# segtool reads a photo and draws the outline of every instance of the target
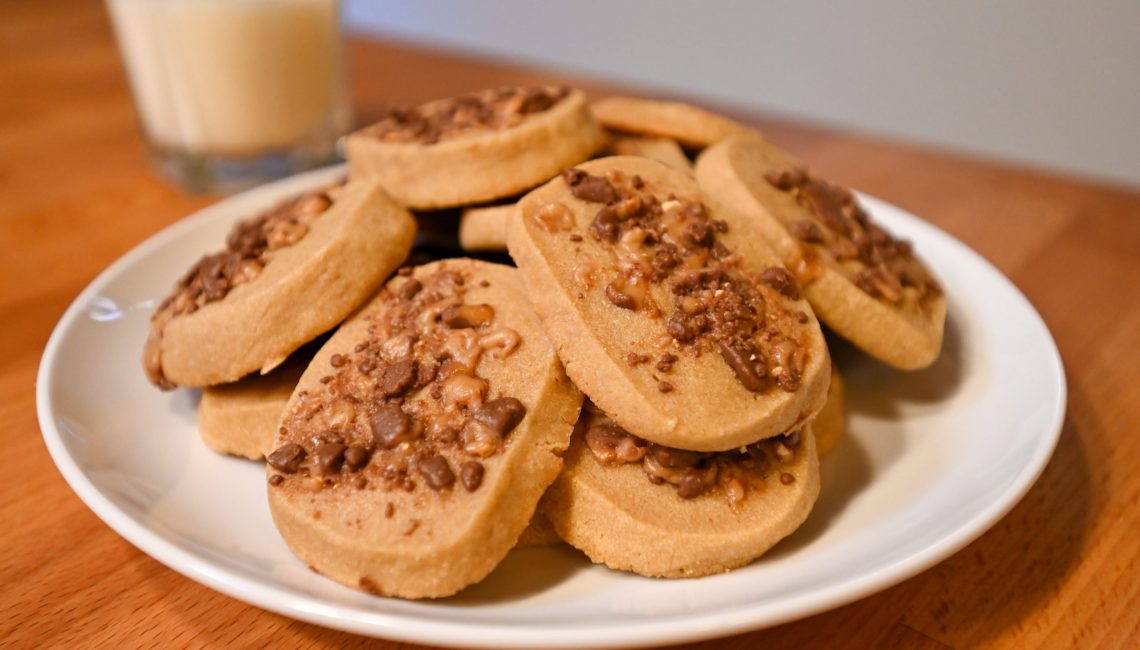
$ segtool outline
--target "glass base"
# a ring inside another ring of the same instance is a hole
[[[342,161],[334,147],[323,147],[320,151],[309,149],[267,152],[259,155],[242,157],[195,153],[159,146],[151,146],[150,151],[151,162],[161,174],[174,182],[187,192],[197,194],[237,192],[279,178]]]

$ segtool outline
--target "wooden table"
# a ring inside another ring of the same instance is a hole
[[[1057,340],[1068,372],[1070,402],[1059,447],[1040,480],[1013,511],[980,539],[934,568],[891,589],[833,611],[769,630],[694,646],[725,648],[828,646],[849,647],[1135,647],[1140,638],[1140,390],[1140,193],[1066,177],[928,150],[907,144],[755,116],[743,116],[831,178],[880,196],[923,216],[981,252],[1016,283],[1040,311]],[[101,2],[8,2],[0,5],[0,303],[4,331],[0,343],[0,550],[0,643],[29,647],[279,645],[285,647],[395,646],[289,620],[238,602],[188,580],[135,549],[96,518],[69,489],[53,465],[40,438],[34,407],[35,372],[50,331],[71,300],[100,270],[141,240],[213,199],[185,196],[149,171],[137,132],[129,94]],[[569,80],[565,77],[355,38],[350,44],[353,100],[363,122],[388,102],[418,100],[505,82]]]

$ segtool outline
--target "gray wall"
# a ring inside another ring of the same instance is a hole
[[[718,101],[994,157],[1083,174],[1140,188],[1140,0],[1063,1],[1043,0],[940,2],[865,0],[854,2],[686,2],[477,0],[346,0],[345,17],[351,29],[526,61],[713,99]]]

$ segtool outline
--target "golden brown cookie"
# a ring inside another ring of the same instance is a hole
[[[518,88],[508,87],[434,101],[411,109],[393,111],[379,122],[347,137],[346,151],[352,177],[374,177],[400,202],[413,209],[432,209],[484,202],[511,196],[544,182],[565,167],[586,159],[603,145],[604,133],[587,109],[585,96],[581,91],[555,87]]]
[[[572,380],[601,408],[626,429],[658,444],[705,451],[730,449],[793,429],[810,419],[823,406],[831,361],[819,327],[790,274],[762,241],[734,213],[712,209],[692,178],[657,161],[632,157],[612,157],[584,163],[525,196],[519,203],[522,218],[512,221],[507,241],[534,305]]]
[[[846,396],[844,383],[837,368],[833,363],[826,401],[820,412],[812,422],[811,427],[815,436],[817,452],[821,458],[837,446],[846,431],[845,419],[846,411]]]
[[[513,203],[502,205],[480,206],[464,209],[460,217],[459,230],[459,241],[462,249],[471,252],[503,252],[507,251],[506,240],[506,230],[508,222],[517,212],[517,204]]]
[[[602,414],[586,406],[565,458],[565,467],[542,501],[543,512],[549,517],[558,535],[597,563],[651,577],[696,577],[727,571],[750,562],[801,525],[809,513],[819,493],[819,463],[810,427],[760,441],[733,451],[701,454],[653,445],[620,429]]]
[[[269,503],[275,522],[288,545],[309,567],[345,585],[379,594],[411,598],[444,597],[482,579],[504,558],[530,520],[541,495],[556,476],[583,398],[566,377],[527,300],[513,268],[470,260],[447,260],[422,266],[391,281],[372,302],[345,324],[315,356],[288,405],[268,461]]]
[[[606,149],[614,155],[638,156],[653,159],[680,170],[692,173],[692,164],[676,140],[665,137],[630,135],[618,133],[610,133],[609,143]]]
[[[609,129],[628,133],[669,138],[679,142],[685,147],[701,149],[748,128],[729,119],[694,106],[679,102],[652,100],[640,98],[613,96],[591,103],[590,109],[599,121]]]
[[[535,513],[528,525],[519,536],[516,547],[521,548],[540,546],[549,546],[561,543],[561,539],[558,535],[548,517],[539,509]]]
[[[890,235],[861,208],[851,191],[814,176],[803,164],[756,135],[735,136],[705,151],[697,161],[697,178],[703,188],[720,203],[745,216],[782,257],[786,266],[795,274],[818,317],[833,330],[873,356],[900,369],[919,369],[931,365],[941,350],[946,308],[945,298],[931,271],[914,255],[911,245]]]
[[[310,346],[306,346],[292,355],[282,364],[265,375],[251,375],[232,383],[203,388],[197,411],[198,429],[205,445],[216,452],[259,460],[272,450],[274,433],[286,405],[315,350]]]
[[[367,299],[408,254],[416,227],[410,213],[394,203],[373,181],[354,180],[341,189],[335,202],[325,192],[315,192],[279,206],[254,219],[238,223],[230,233],[225,251],[203,257],[179,282],[153,315],[142,361],[150,380],[161,387],[206,386],[232,382],[254,371],[267,372],[285,360],[295,349],[336,325]]]

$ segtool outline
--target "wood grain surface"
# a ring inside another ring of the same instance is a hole
[[[1137,647],[1140,640],[1140,313],[1140,193],[1062,176],[976,160],[891,141],[752,115],[736,115],[758,126],[826,176],[872,193],[924,217],[978,250],[1016,283],[1039,310],[1057,340],[1069,377],[1069,402],[1061,441],[1044,474],[1020,504],[984,536],[947,560],[902,584],[844,607],[773,629],[689,646],[701,648],[808,647],[942,648]],[[35,372],[50,331],[74,296],[108,264],[152,233],[216,199],[184,195],[148,170],[127,87],[103,6],[100,2],[8,0],[0,7],[0,396],[0,645],[19,647],[406,647],[311,626],[259,610],[185,579],[129,545],[94,516],[67,487],[43,446],[34,409]],[[600,94],[608,87],[555,74],[355,37],[349,47],[354,105],[361,123],[375,117],[387,103],[424,99],[506,82],[572,81]]]

